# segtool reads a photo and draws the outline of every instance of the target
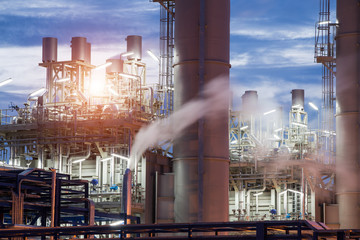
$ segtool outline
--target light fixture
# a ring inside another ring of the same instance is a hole
[[[328,24],[331,22],[329,21],[322,21],[317,24],[322,25]]]
[[[240,128],[240,130],[244,130],[248,128],[248,126],[244,126]]]
[[[43,95],[46,91],[46,89],[44,88],[42,88],[30,94],[29,97],[37,97]]]
[[[119,94],[109,86],[108,89],[110,93],[116,96],[119,96]]]
[[[280,140],[280,137],[275,134],[274,135],[275,140]]]
[[[107,62],[105,63],[100,65],[95,68],[94,70],[97,70],[105,68],[111,65],[113,63],[111,62]]]
[[[150,50],[147,50],[148,55],[152,58],[157,62],[160,63],[160,59]]]
[[[271,110],[267,112],[266,112],[263,114],[264,116],[270,114],[277,111],[275,110],[277,109],[272,109],[274,110]]]
[[[0,87],[5,85],[13,81],[12,78],[9,78],[5,80],[0,82]]]
[[[294,122],[292,122],[292,124],[298,126],[303,127],[307,127],[307,125],[305,124]]]
[[[274,132],[278,132],[284,130],[281,128],[277,128],[279,129],[275,129]]]
[[[309,102],[309,104],[314,110],[318,111],[319,110],[317,106],[311,102]]]
[[[121,155],[113,153],[111,155],[115,157],[117,157],[124,160],[129,161],[130,159]]]
[[[101,162],[104,162],[112,159],[112,157],[108,157],[108,158],[101,159]]]
[[[110,224],[110,226],[124,225],[122,224],[124,224],[124,220],[118,220],[120,221],[116,221]]]
[[[54,80],[54,82],[58,83],[62,83],[65,82],[70,81],[70,77],[65,77],[67,78],[63,78]]]
[[[232,141],[231,140],[231,144],[237,144],[238,142],[238,140],[236,139]]]
[[[134,52],[130,51],[128,52],[122,53],[120,54],[120,58],[123,57],[125,57],[130,56],[134,54]]]
[[[73,161],[73,163],[79,163],[85,161],[87,159],[81,159]]]
[[[135,75],[124,73],[119,73],[120,76],[132,79],[137,79],[141,77]]]

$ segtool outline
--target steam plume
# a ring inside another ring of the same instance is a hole
[[[184,129],[198,120],[203,117],[213,116],[220,112],[228,109],[230,92],[228,86],[227,81],[224,81],[224,78],[219,77],[219,78],[214,79],[206,85],[202,94],[202,97],[198,97],[185,104],[178,110],[165,119],[158,120],[145,127],[141,128],[135,138],[134,144],[132,146],[128,168],[133,169],[141,155],[145,152],[147,148],[156,146],[160,141],[172,140],[179,136]]]

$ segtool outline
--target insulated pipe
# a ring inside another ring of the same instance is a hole
[[[247,200],[247,205],[246,207],[248,216],[250,216],[250,207],[251,193],[256,192],[256,193],[263,192],[266,190],[265,180],[264,183],[264,187],[260,189],[254,189],[248,190],[246,194]]]
[[[122,199],[121,212],[125,214],[126,218],[126,224],[130,224],[130,219],[129,219],[126,217],[131,215],[131,186],[132,174],[130,169],[128,168],[127,168],[124,175],[123,180],[123,192]]]
[[[224,106],[224,111],[218,114],[216,118],[207,117],[192,125],[185,130],[180,138],[176,139],[174,143],[175,203],[174,201],[175,222],[222,221],[228,221],[228,183],[229,179],[228,172],[229,163],[228,130],[228,106]],[[230,0],[181,0],[176,2],[175,38],[174,91],[174,105],[175,111],[190,100],[198,96],[204,86],[214,78],[222,76],[216,80],[222,82],[227,88],[229,84],[229,46],[230,30],[229,26],[230,18]]]
[[[359,1],[355,0],[337,0],[337,17],[339,24],[337,31],[336,42],[336,98],[337,102],[336,111],[336,176],[336,184],[337,198],[339,206],[339,216],[340,228],[345,228],[360,229],[360,169],[359,165],[360,157],[360,132],[359,124],[360,120],[359,116],[360,98],[359,86],[360,76],[360,8]]]
[[[91,154],[91,147],[89,144],[88,147],[87,151],[85,155],[74,155],[70,156],[68,160],[69,174],[70,176],[72,173],[72,164],[74,160],[85,159],[89,158]]]

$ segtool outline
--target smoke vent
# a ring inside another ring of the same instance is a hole
[[[107,59],[106,62],[111,62],[112,64],[106,68],[106,72],[107,74],[116,73],[122,73],[123,71],[123,63],[124,61],[120,59]]]
[[[291,91],[292,95],[292,106],[297,106],[303,108],[304,106],[304,90],[302,89],[294,89]]]
[[[242,96],[242,109],[244,113],[255,113],[257,110],[258,98],[257,91],[251,90],[247,91],[245,91],[245,92]]]
[[[133,59],[140,61],[142,58],[142,37],[140,36],[134,35],[130,35],[126,37],[127,45],[127,52],[133,52],[133,54],[129,56],[128,57],[129,60],[135,60]]]
[[[72,54],[72,61],[77,61],[75,60],[84,61],[86,60],[87,45],[86,38],[82,37],[73,37],[71,42]],[[89,55],[88,56],[89,58]]]
[[[43,37],[42,48],[42,62],[56,62],[57,60],[57,38],[49,37],[45,37],[44,39]]]

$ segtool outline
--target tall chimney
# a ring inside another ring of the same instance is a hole
[[[336,98],[337,102],[336,111],[336,175],[336,186],[337,198],[339,205],[339,214],[340,228],[360,229],[360,131],[360,120],[359,116],[360,98],[359,90],[360,72],[360,8],[359,1],[355,0],[337,0],[337,17],[339,24],[336,39],[337,50],[336,57]]]
[[[175,201],[175,222],[228,221],[229,148],[228,143],[228,111],[224,111],[215,118],[206,118],[191,126],[184,131],[182,135],[174,144]],[[205,84],[215,79],[222,82],[227,88],[229,84],[229,46],[230,30],[229,26],[230,18],[230,0],[178,0],[176,4],[175,37],[175,62],[174,66],[175,86],[174,106],[176,110],[193,98],[198,96]]]

